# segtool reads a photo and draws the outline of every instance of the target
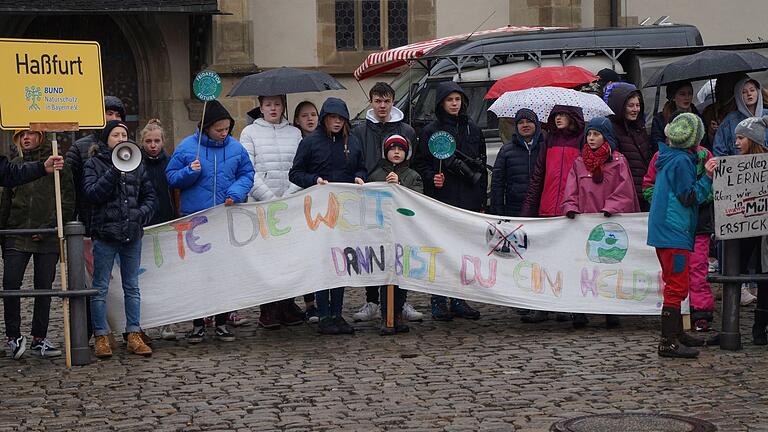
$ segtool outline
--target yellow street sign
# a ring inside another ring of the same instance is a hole
[[[18,129],[29,128],[30,123],[78,123],[80,129],[99,129],[105,126],[102,73],[99,43],[90,41],[0,39],[0,79],[3,89],[0,93],[0,129]]]

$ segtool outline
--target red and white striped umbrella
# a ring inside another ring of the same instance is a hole
[[[476,36],[496,33],[519,32],[527,32],[545,30],[561,29],[565,27],[532,27],[506,26],[500,28],[444,37],[432,40],[415,43],[388,50],[370,54],[362,64],[354,71],[354,75],[357,80],[368,78],[404,65],[408,62],[423,56],[434,49],[453,41],[457,40],[464,39],[470,36]]]

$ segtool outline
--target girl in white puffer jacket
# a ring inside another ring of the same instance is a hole
[[[286,196],[301,189],[289,181],[288,176],[298,145],[302,138],[301,131],[290,124],[284,115],[285,105],[285,95],[259,97],[260,109],[263,116],[244,128],[240,137],[240,141],[248,153],[255,169],[254,184],[249,195],[255,201],[265,201]]]
[[[262,96],[258,98],[260,111],[263,116],[244,128],[240,137],[240,141],[249,155],[255,171],[253,186],[249,194],[254,201],[265,201],[285,197],[301,188],[290,182],[288,177],[298,145],[302,138],[301,131],[290,124],[284,114],[286,105],[285,94],[276,96]],[[304,321],[305,315],[292,299],[278,301],[261,305],[258,322],[263,328],[276,329],[283,325],[298,325]]]

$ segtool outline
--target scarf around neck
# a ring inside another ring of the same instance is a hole
[[[611,149],[609,144],[606,140],[601,146],[594,150],[586,143],[582,152],[582,156],[586,169],[592,174],[592,178],[595,183],[601,183],[603,180],[603,176],[602,167],[611,155]]]

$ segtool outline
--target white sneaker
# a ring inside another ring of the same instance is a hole
[[[160,337],[164,340],[170,341],[174,341],[178,339],[175,333],[171,328],[169,325],[166,325],[161,327],[160,332]]]
[[[369,302],[362,306],[359,312],[353,314],[353,318],[355,322],[367,321],[371,321],[375,319],[379,319],[381,318],[379,305],[371,302]]]
[[[403,307],[402,312],[404,320],[409,321],[423,321],[423,313],[417,311],[413,306],[406,302]]]
[[[46,338],[38,341],[33,341],[30,347],[31,350],[37,354],[42,357],[57,357],[62,355],[62,351],[59,349]]]
[[[743,283],[741,287],[741,298],[740,302],[741,306],[746,306],[752,303],[756,300],[756,298],[749,290],[749,284],[747,283]]]
[[[712,260],[708,262],[708,273],[715,273],[719,271],[719,263],[717,259],[712,259]]]
[[[26,349],[26,336],[21,336],[17,338],[9,338],[7,342],[8,350],[8,355],[12,358],[17,360],[21,358],[24,353]]]

